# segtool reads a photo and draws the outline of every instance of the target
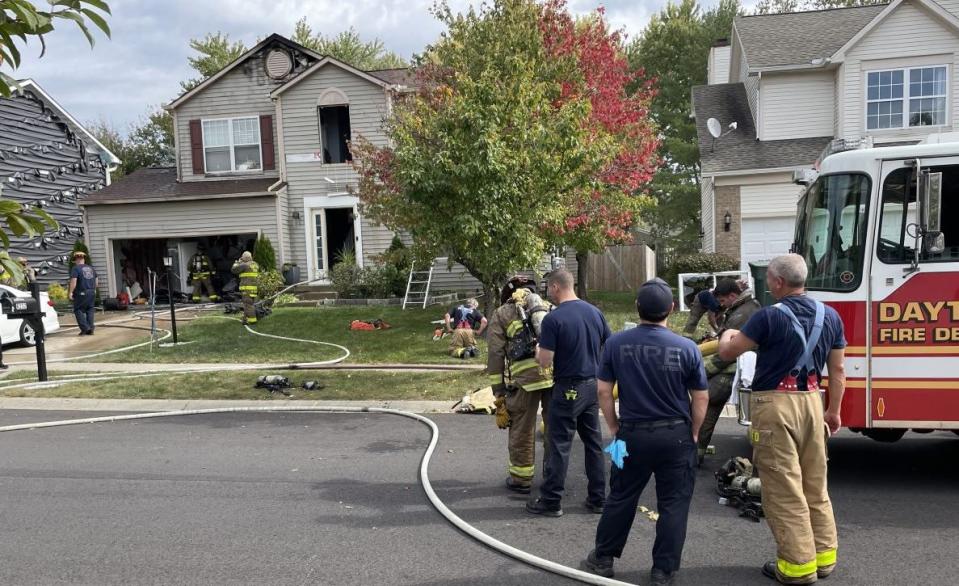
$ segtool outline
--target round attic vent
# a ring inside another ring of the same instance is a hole
[[[281,79],[290,74],[293,68],[293,63],[291,55],[286,51],[278,49],[274,49],[269,52],[266,59],[266,71],[268,76],[273,79]]]

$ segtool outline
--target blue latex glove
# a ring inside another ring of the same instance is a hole
[[[617,468],[622,469],[624,464],[624,458],[629,456],[625,442],[621,440],[616,439],[607,446],[603,451],[610,454],[612,462]]]

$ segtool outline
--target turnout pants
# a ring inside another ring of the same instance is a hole
[[[698,445],[699,454],[703,454],[710,443],[715,427],[732,392],[733,374],[718,373],[708,380],[708,390],[709,402],[704,421],[700,430]]]
[[[257,323],[257,317],[255,305],[256,296],[245,293],[242,296],[242,301],[244,317],[244,324],[253,324]]]
[[[192,300],[198,304],[201,300],[205,294],[211,301],[215,302],[219,299],[212,284],[211,278],[209,273],[200,273],[194,275],[192,279],[193,287]]]
[[[548,507],[559,507],[563,495],[573,437],[577,432],[584,445],[586,475],[588,480],[587,499],[591,504],[602,504],[605,500],[605,461],[602,451],[602,437],[600,428],[596,378],[574,381],[555,381],[549,404],[546,427],[547,437],[546,460],[540,498]]]
[[[506,408],[510,414],[511,425],[508,429],[508,471],[514,482],[529,487],[535,475],[535,437],[538,408],[542,405],[544,421],[547,416],[551,389],[528,391],[521,388],[509,392],[506,397]]]
[[[684,327],[683,334],[685,337],[694,338],[699,322],[706,313],[706,308],[699,302],[698,298],[694,298],[689,309],[690,312],[686,323]]]
[[[610,474],[610,490],[596,533],[596,555],[621,557],[635,516],[639,499],[651,476],[655,473],[657,500],[658,518],[652,554],[654,567],[668,573],[678,570],[685,541],[689,509],[695,482],[694,464],[696,452],[689,423],[683,420],[666,421],[646,423],[621,423],[617,437],[626,443],[628,453],[622,471],[613,464]]]
[[[835,565],[838,541],[832,506],[827,489],[826,427],[824,422],[822,401],[818,391],[802,392],[752,392],[750,439],[754,449],[754,461],[762,482],[762,498],[764,513],[777,545],[777,573],[782,582],[807,583],[815,581],[818,568],[829,569]]]

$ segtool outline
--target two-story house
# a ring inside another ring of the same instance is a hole
[[[729,41],[713,48],[709,61],[709,85],[693,87],[692,96],[701,156],[701,176],[703,252],[722,252],[746,264],[787,252],[792,242],[797,201],[802,188],[792,182],[794,172],[812,168],[832,139],[871,139],[875,145],[915,143],[930,135],[959,129],[959,0],[897,0],[884,5],[783,14],[736,17]],[[714,139],[708,127],[710,118],[715,120],[722,134]]]
[[[383,126],[395,97],[411,89],[412,76],[408,70],[361,71],[274,34],[167,106],[174,117],[177,167],[141,169],[83,200],[91,255],[112,296],[122,289],[123,272],[132,270],[142,282],[147,268],[162,271],[163,257],[172,256],[180,278],[186,278],[186,264],[199,244],[205,245],[220,273],[261,234],[272,239],[279,263],[294,263],[301,267],[301,278],[324,280],[344,253],[354,252],[360,266],[389,247],[394,233],[362,216],[355,193],[357,176],[352,166],[347,142],[361,136],[376,144],[386,144]],[[437,263],[436,288],[472,288],[478,285],[461,268],[448,271]],[[185,283],[174,288],[189,290]]]

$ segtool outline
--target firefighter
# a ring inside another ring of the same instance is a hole
[[[694,338],[700,321],[704,315],[708,317],[709,327],[708,337],[715,337],[715,333],[719,327],[718,323],[722,308],[714,291],[705,289],[692,296],[691,303],[689,309],[689,315],[683,331],[683,336],[692,339]]]
[[[718,344],[708,342],[700,345],[708,378],[709,404],[699,435],[698,448],[698,462],[702,464],[716,424],[732,392],[732,385],[736,370],[736,361],[724,361],[714,352]],[[726,278],[719,281],[713,293],[724,311],[720,325],[720,335],[727,329],[739,329],[762,307],[749,289],[744,290],[741,284],[732,278]]]
[[[459,323],[451,336],[448,352],[450,356],[463,359],[475,357],[479,354],[476,345],[475,332],[467,323],[463,322]]]
[[[790,254],[772,259],[767,268],[768,289],[779,302],[756,312],[740,330],[726,329],[720,340],[719,357],[731,361],[744,352],[757,348],[756,369],[752,384],[749,437],[754,449],[753,461],[761,477],[763,510],[777,544],[777,559],[766,563],[762,569],[763,574],[783,584],[810,584],[829,576],[836,568],[838,536],[833,511],[827,488],[826,436],[841,428],[840,408],[845,388],[844,349],[846,345],[842,322],[835,310],[805,295],[806,265],[802,256]],[[819,389],[824,366],[828,366],[828,409],[824,409]]]
[[[217,302],[219,299],[213,286],[211,278],[213,267],[211,260],[206,254],[206,249],[203,244],[199,244],[197,248],[197,252],[192,256],[189,263],[190,281],[193,287],[192,299],[194,303],[199,303],[205,291],[211,302]]]
[[[488,349],[488,372],[495,397],[497,427],[508,430],[508,474],[506,485],[507,489],[523,494],[530,493],[535,470],[535,427],[538,409],[541,404],[545,418],[552,382],[551,373],[542,370],[535,361],[535,348],[542,321],[551,307],[535,291],[535,283],[524,277],[514,277],[503,290],[502,304],[493,314],[487,331]]]
[[[252,325],[257,323],[257,316],[255,304],[257,297],[257,284],[259,269],[257,263],[253,261],[252,254],[246,250],[232,266],[232,274],[239,276],[239,288],[242,298],[244,316],[243,325]]]

